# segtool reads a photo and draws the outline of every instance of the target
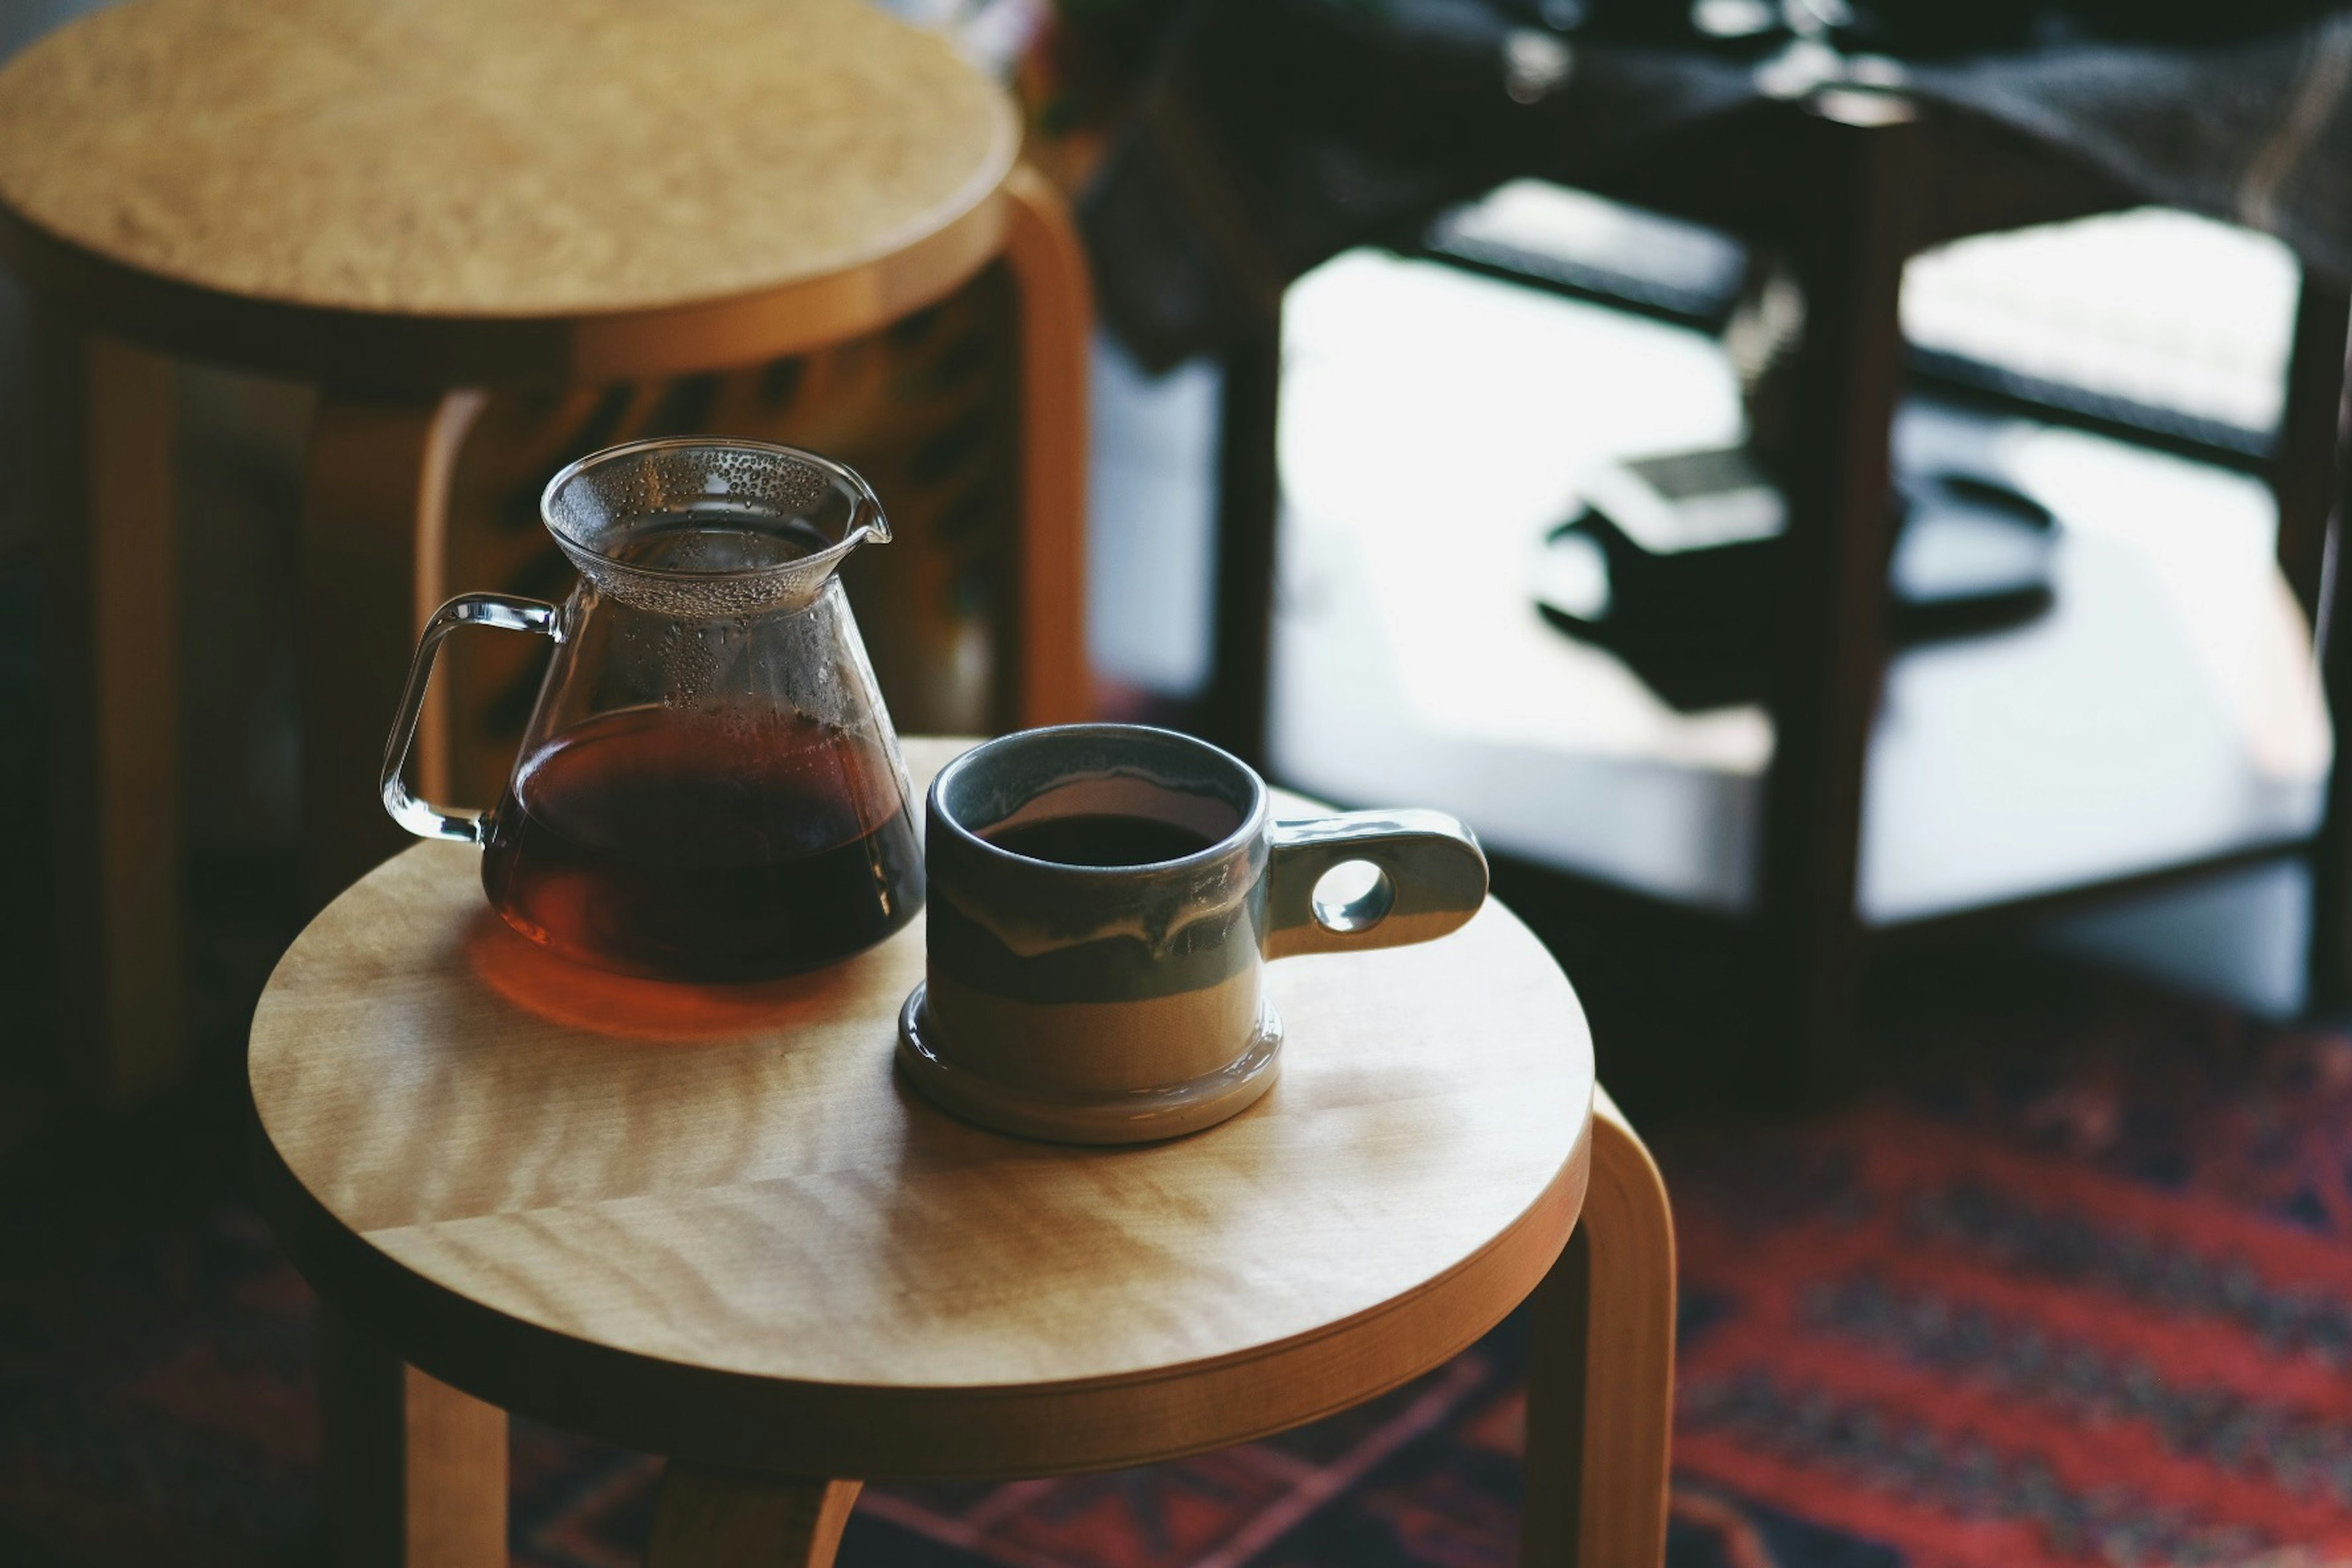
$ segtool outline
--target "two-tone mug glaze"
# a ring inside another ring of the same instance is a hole
[[[1461,927],[1484,902],[1488,869],[1473,834],[1455,818],[1430,810],[1361,812],[1276,822],[1265,781],[1239,760],[1197,739],[1138,725],[1090,724],[1029,731],[984,743],[952,763],[934,779],[927,802],[928,971],[900,1015],[899,1060],[913,1084],[962,1117],[1010,1132],[1067,1142],[1113,1143],[1160,1139],[1205,1128],[1243,1110],[1270,1089],[1279,1069],[1283,1028],[1260,984],[1265,961],[1296,954],[1354,951],[1431,940]],[[1202,846],[1170,858],[1106,865],[1042,858],[1037,841],[1095,823],[1139,820],[1153,827],[1135,842]],[[1373,868],[1369,887],[1350,900],[1317,899],[1325,874],[1353,861]]]

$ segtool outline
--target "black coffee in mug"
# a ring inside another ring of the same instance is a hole
[[[1055,864],[1103,868],[1148,866],[1181,859],[1209,848],[1215,841],[1211,836],[1184,825],[1155,817],[1124,814],[1085,814],[1033,821],[995,828],[982,835],[988,842],[1014,854]]]

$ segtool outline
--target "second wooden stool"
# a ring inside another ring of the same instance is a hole
[[[170,354],[289,374],[322,385],[304,497],[302,604],[253,608],[301,621],[305,881],[320,903],[398,845],[373,792],[385,732],[420,620],[443,598],[446,481],[487,385],[656,377],[750,364],[864,335],[941,298],[1002,255],[1019,293],[1023,474],[1020,535],[1006,616],[1021,721],[1080,718],[1087,700],[1081,610],[1088,281],[1058,197],[1017,160],[1021,125],[1009,100],[940,40],[853,0],[519,0],[488,7],[457,0],[280,0],[266,7],[135,0],[59,28],[0,69],[0,253],[36,292],[37,510],[57,542],[54,618],[61,1009],[78,1074],[100,1100],[123,1104],[171,1080],[181,1068],[183,844],[178,810]],[[443,760],[435,736],[420,749],[428,793]]]

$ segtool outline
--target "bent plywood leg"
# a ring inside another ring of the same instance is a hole
[[[330,1526],[338,1564],[349,1568],[500,1568],[507,1561],[507,1414],[408,1366],[380,1343],[324,1309],[320,1315],[320,1386]]]
[[[1045,177],[1024,165],[1014,169],[1004,186],[1010,207],[1005,255],[1018,289],[1021,321],[1022,510],[1011,627],[1013,717],[1025,726],[1072,721],[1090,717],[1091,697],[1084,612],[1088,408],[1087,357],[1092,321],[1091,287],[1085,257],[1064,203]]]
[[[666,1468],[657,1500],[653,1539],[647,1556],[648,1568],[829,1568],[861,1487],[855,1481],[796,1480],[709,1468],[673,1459]]]
[[[1654,1568],[1664,1561],[1671,1443],[1675,1271],[1671,1213],[1657,1167],[1605,1094],[1596,1090],[1591,1181],[1576,1234],[1534,1297],[1526,1451],[1527,1497],[1521,1558],[1524,1568]]]
[[[306,889],[315,908],[407,842],[378,801],[377,780],[385,744],[421,625],[443,598],[446,496],[451,468],[483,397],[475,392],[366,397],[330,388],[321,396],[308,463],[302,520],[303,851]],[[419,729],[420,774],[428,796],[442,788],[447,740],[435,702]]]
[[[171,366],[163,358],[100,334],[46,307],[33,317],[33,508],[47,543],[54,868],[57,901],[58,1028],[67,1053],[66,1077],[104,1106],[123,1109],[173,1083],[186,1068],[183,987],[184,868],[179,784],[178,626],[173,506],[174,427]]]

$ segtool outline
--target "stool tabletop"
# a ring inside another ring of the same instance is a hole
[[[1499,903],[1452,937],[1423,945],[1276,963],[1267,986],[1287,1026],[1283,1079],[1256,1107],[1208,1131],[1160,1144],[1104,1150],[1023,1142],[959,1123],[905,1088],[892,1071],[897,1008],[924,971],[922,921],[845,964],[795,980],[738,988],[657,985],[569,967],[509,932],[484,904],[472,850],[424,843],[378,868],[315,921],[279,963],[255,1017],[250,1061],[265,1198],[294,1258],[330,1302],[430,1373],[490,1402],[648,1450],[791,1474],[889,1478],[1021,1476],[1129,1464],[1258,1436],[1351,1405],[1437,1365],[1486,1331],[1538,1283],[1570,1235],[1584,1194],[1593,1083],[1589,1034],[1572,990],[1547,952]],[[906,753],[920,782],[969,742],[910,741]]]
[[[0,70],[0,240],[15,263],[105,321],[186,339],[232,358],[300,362],[351,352],[352,315],[425,334],[406,347],[386,333],[361,343],[397,374],[476,370],[450,339],[526,324],[538,331],[490,333],[489,370],[644,373],[677,311],[801,289],[792,312],[738,313],[735,358],[690,363],[742,363],[858,331],[952,287],[992,252],[1003,225],[990,203],[1015,159],[1021,128],[1006,96],[940,39],[858,0],[508,0],[278,1],[264,6],[201,0],[131,0],[56,29]],[[385,365],[312,367],[368,380]]]

